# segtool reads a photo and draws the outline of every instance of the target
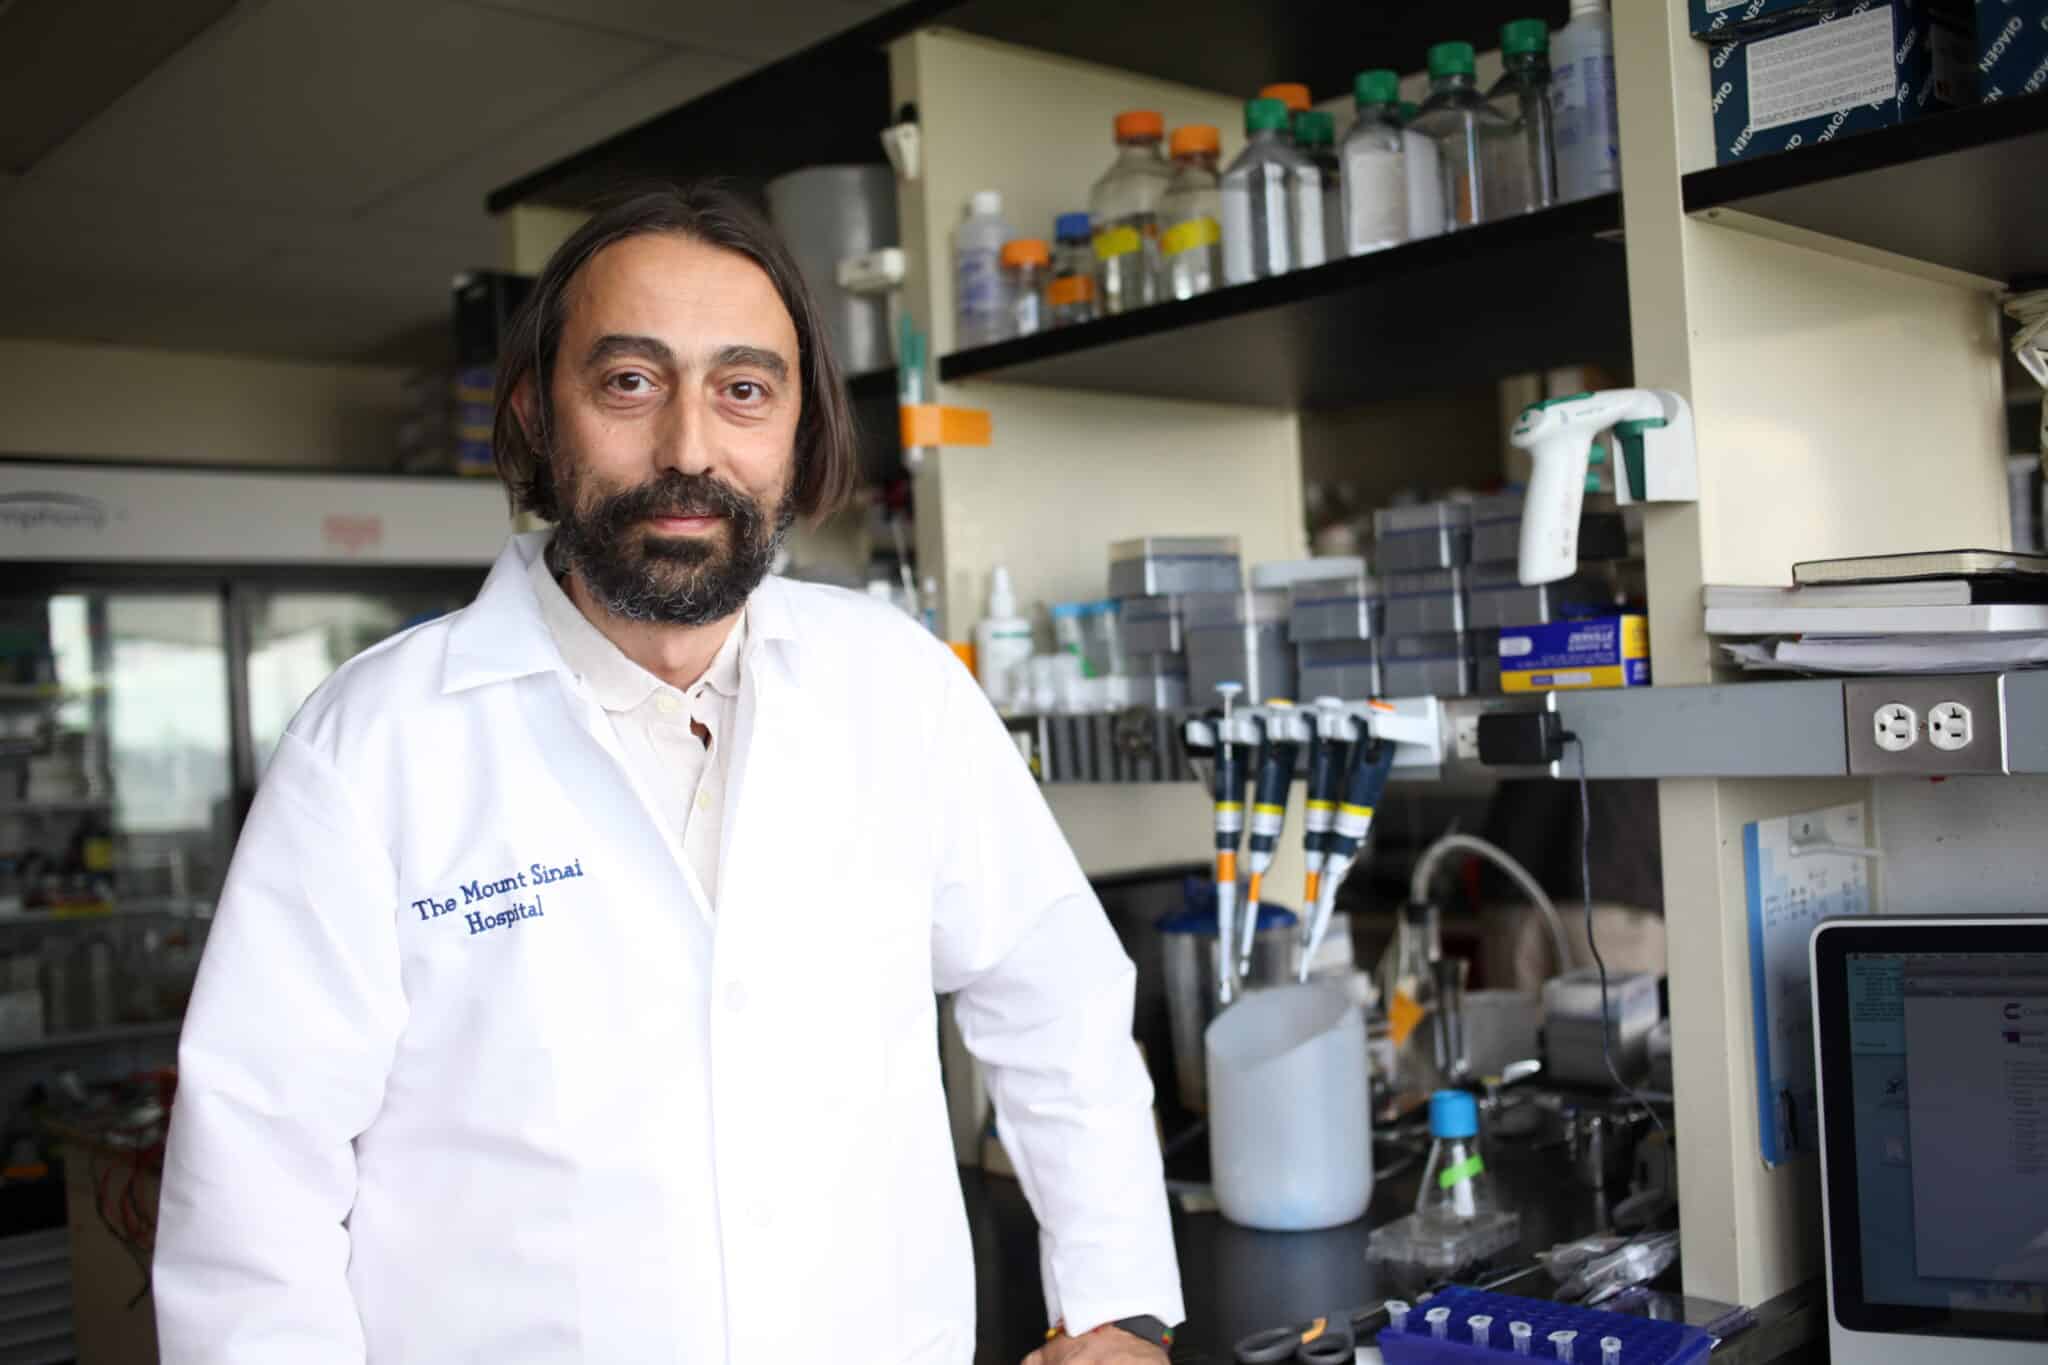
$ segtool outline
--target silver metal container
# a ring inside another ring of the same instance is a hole
[[[827,165],[796,170],[770,181],[765,187],[770,219],[791,250],[815,300],[842,373],[853,375],[890,368],[894,363],[886,297],[852,294],[838,285],[838,266],[841,259],[900,244],[893,171],[886,165]]]
[[[1502,493],[1474,499],[1470,505],[1471,529],[1470,562],[1474,564],[1513,564],[1518,558],[1524,499],[1522,493]]]
[[[1381,573],[1408,573],[1456,567],[1469,561],[1472,530],[1468,503],[1438,502],[1412,506],[1383,508],[1375,512],[1373,563]]]
[[[1235,591],[1243,584],[1239,540],[1233,536],[1158,536],[1113,543],[1109,551],[1109,595],[1118,598]]]
[[[1467,622],[1463,572],[1456,568],[1428,572],[1389,574],[1382,579],[1384,598],[1383,632],[1389,636],[1432,634],[1461,631],[1466,628]]]
[[[1149,654],[1179,654],[1184,650],[1182,606],[1180,598],[1171,594],[1121,599],[1120,610],[1124,647],[1130,655]]]
[[[1378,656],[1373,642],[1365,640],[1338,640],[1302,643],[1297,646],[1299,700],[1306,704],[1322,697],[1334,697],[1349,701],[1366,700],[1380,695],[1381,679]]]
[[[1257,701],[1296,697],[1296,657],[1287,637],[1285,623],[1259,625],[1232,625],[1189,628],[1188,668],[1190,703],[1205,707],[1215,703],[1217,684],[1234,681],[1244,687],[1244,700]]]

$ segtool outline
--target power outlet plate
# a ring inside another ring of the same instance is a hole
[[[1996,674],[1850,680],[1844,683],[1849,770],[1852,775],[1909,775],[1932,776],[2006,773],[2007,769],[2002,679]],[[1912,709],[1920,728],[1917,743],[1890,752],[1876,742],[1877,718],[1880,711],[1896,704]],[[1968,709],[1968,741],[1957,746],[1946,732],[1941,744],[1934,743],[1927,728],[1931,716],[1952,714],[1955,705]]]

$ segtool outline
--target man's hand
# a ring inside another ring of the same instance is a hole
[[[1059,1336],[1027,1357],[1022,1365],[1163,1365],[1169,1358],[1166,1352],[1156,1345],[1113,1326],[1106,1326],[1079,1337]]]

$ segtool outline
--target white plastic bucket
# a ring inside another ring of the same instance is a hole
[[[1372,1193],[1369,1072],[1365,1023],[1359,1007],[1341,984],[1314,982],[1251,992],[1209,1025],[1206,1035],[1212,1177],[1220,1211],[1233,1222],[1258,1229],[1292,1231],[1332,1227],[1362,1216]]]

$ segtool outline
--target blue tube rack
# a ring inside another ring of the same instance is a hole
[[[1532,1329],[1530,1360],[1556,1360],[1549,1336],[1553,1331],[1575,1330],[1574,1365],[1601,1365],[1600,1339],[1612,1336],[1622,1341],[1621,1365],[1689,1365],[1707,1359],[1715,1339],[1697,1327],[1554,1302],[1499,1294],[1453,1285],[1410,1308],[1403,1328],[1383,1327],[1377,1338],[1386,1365],[1496,1365],[1515,1359],[1508,1324],[1513,1321],[1527,1322]],[[1474,1346],[1466,1323],[1472,1315],[1491,1316],[1488,1346]],[[1446,1340],[1435,1339],[1423,1314],[1438,1307],[1450,1309]]]

